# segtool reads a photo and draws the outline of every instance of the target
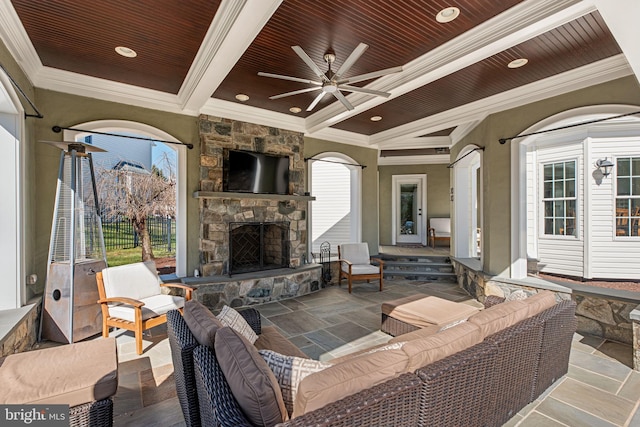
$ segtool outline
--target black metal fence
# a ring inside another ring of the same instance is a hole
[[[110,216],[105,214],[101,218],[106,251],[117,249],[128,249],[137,247],[141,244],[139,236],[135,231],[131,222],[127,217],[116,215]],[[169,252],[175,251],[175,241],[176,237],[175,222],[175,218],[158,216],[151,216],[147,218],[146,225],[149,231],[152,247],[160,249],[165,249]]]

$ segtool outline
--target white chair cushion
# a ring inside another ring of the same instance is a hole
[[[451,237],[451,225],[450,218],[430,218],[430,225],[435,231],[436,237]]]
[[[114,297],[126,297],[139,300],[161,293],[160,282],[154,261],[146,261],[137,263],[114,267],[107,268],[102,271],[105,291],[107,298]]]
[[[370,264],[370,259],[368,245],[367,243],[351,243],[347,244],[340,245],[340,254],[341,258],[349,261],[354,264]]]
[[[144,320],[164,314],[165,314],[170,310],[183,308],[185,301],[183,297],[170,295],[155,295],[150,297],[139,299],[146,304],[142,307],[142,316]],[[135,310],[133,307],[126,305],[114,305],[109,308],[109,316],[133,322],[135,322]]]
[[[364,265],[352,265],[352,275],[369,274],[378,274],[380,270],[378,266],[368,264]],[[343,267],[343,271],[348,272],[348,266],[344,266],[346,267]]]

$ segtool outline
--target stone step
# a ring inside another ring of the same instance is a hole
[[[405,269],[428,270],[445,270],[443,269],[451,270],[454,268],[450,263],[442,262],[431,262],[409,261],[384,261],[384,269]]]
[[[418,271],[412,270],[384,270],[384,278],[402,277],[408,280],[432,280],[456,282],[457,280],[455,273],[451,272]]]

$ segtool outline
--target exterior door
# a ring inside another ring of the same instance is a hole
[[[409,243],[426,245],[426,175],[395,175],[392,177],[393,185],[393,227],[395,244],[404,244]]]

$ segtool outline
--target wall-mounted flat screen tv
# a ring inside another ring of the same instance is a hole
[[[289,194],[289,157],[272,155],[254,152],[234,150],[227,150],[223,170],[223,191],[230,192],[243,192],[261,194]]]

